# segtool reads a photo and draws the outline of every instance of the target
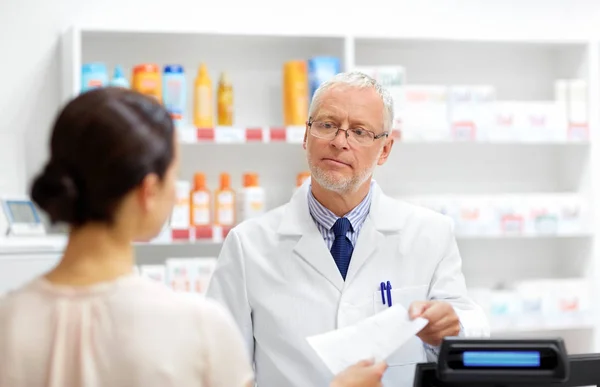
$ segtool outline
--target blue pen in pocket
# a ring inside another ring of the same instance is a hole
[[[387,297],[388,307],[391,307],[392,305],[392,300],[391,293],[392,287],[390,281],[387,281],[387,288],[386,286],[387,293]]]
[[[380,285],[380,289],[382,298],[382,304],[384,305],[386,304],[385,299],[385,294],[386,286],[383,281],[382,283],[381,281]]]

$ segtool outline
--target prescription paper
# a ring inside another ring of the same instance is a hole
[[[427,325],[428,320],[421,318],[410,320],[406,309],[400,305],[396,305],[356,324],[326,333],[308,337],[307,341],[317,353],[334,375],[339,373],[348,367],[362,360],[371,359],[377,362],[385,360]]]

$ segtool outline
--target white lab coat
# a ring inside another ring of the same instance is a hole
[[[392,301],[408,307],[412,301],[432,299],[445,300],[453,305],[460,319],[464,336],[489,336],[488,322],[481,309],[468,298],[459,254],[449,219],[437,213],[390,198],[375,183],[370,212],[359,234],[345,282],[307,209],[308,180],[294,195],[289,203],[271,211],[261,217],[244,222],[231,230],[225,241],[207,295],[227,305],[240,327],[254,360],[258,387],[327,387],[333,376],[306,341],[306,337],[354,324],[384,309],[381,298],[380,282],[390,281],[392,285]],[[389,367],[384,378],[384,387],[412,386],[415,363],[435,360],[416,336],[388,359]]]

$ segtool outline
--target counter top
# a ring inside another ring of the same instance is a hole
[[[49,236],[35,237],[6,237],[0,238],[0,256],[6,255],[38,253],[58,253],[62,251],[66,245],[67,237],[62,235],[47,235]]]

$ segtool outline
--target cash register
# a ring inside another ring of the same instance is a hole
[[[568,355],[562,339],[537,339],[531,340],[485,339],[446,338],[441,345],[437,363],[426,363],[418,364],[415,372],[414,387],[575,387],[600,386],[600,354]]]

